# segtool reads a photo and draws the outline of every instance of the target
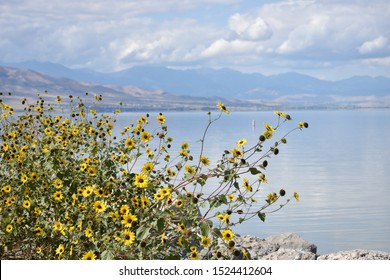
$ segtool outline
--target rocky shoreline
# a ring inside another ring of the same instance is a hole
[[[317,246],[305,240],[296,234],[292,233],[284,233],[277,235],[271,236],[267,238],[263,238],[245,235],[246,236],[236,236],[235,240],[238,248],[244,248],[249,252],[251,259],[258,260],[390,260],[390,253],[386,252],[359,249],[348,251],[342,251],[324,255],[317,255]]]

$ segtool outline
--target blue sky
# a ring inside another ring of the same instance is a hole
[[[104,72],[116,71],[137,65],[154,64],[181,68],[204,67],[222,68],[227,67],[245,72],[258,72],[268,75],[294,71],[326,79],[337,80],[355,75],[390,76],[390,0],[273,0],[196,0],[115,0],[7,0],[0,3],[0,62],[18,62],[29,60],[58,63],[74,68],[88,68]]]

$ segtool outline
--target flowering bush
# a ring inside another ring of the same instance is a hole
[[[200,158],[194,158],[190,153],[188,143],[183,142],[177,150],[173,149],[173,140],[168,134],[165,115],[161,114],[154,120],[147,115],[140,117],[137,122],[126,127],[117,136],[113,134],[114,125],[119,109],[110,114],[99,114],[96,109],[102,97],[97,95],[92,98],[87,93],[85,97],[69,97],[69,102],[63,102],[59,96],[52,106],[40,95],[33,104],[23,99],[24,110],[18,114],[1,99],[0,142],[0,258],[38,259],[201,259],[231,259],[238,255],[248,257],[247,252],[235,249],[233,225],[244,222],[255,216],[264,221],[267,211],[274,212],[289,202],[290,198],[275,206],[286,193],[282,188],[279,193],[269,193],[265,202],[259,203],[256,198],[262,184],[267,182],[264,172],[268,163],[266,159],[279,153],[279,145],[286,143],[285,136],[293,130],[307,127],[307,123],[300,123],[283,137],[265,150],[264,143],[270,140],[281,125],[292,119],[287,114],[276,112],[278,123],[274,126],[264,123],[265,129],[254,146],[248,148],[246,139],[238,140],[236,146],[225,151],[214,166],[203,152],[204,139],[212,123],[229,111],[222,103],[218,103],[219,111],[215,117],[209,112],[209,120],[201,143]],[[149,130],[152,121],[157,125],[154,131]],[[204,188],[209,181],[216,187]],[[298,193],[293,193],[292,197],[298,200]]]

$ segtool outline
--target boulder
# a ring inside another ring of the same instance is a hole
[[[279,248],[288,249],[292,249],[302,251],[310,252],[314,254],[318,253],[317,252],[317,247],[316,245],[305,240],[298,235],[293,233],[284,233],[282,234],[274,235],[264,239],[268,242],[272,244],[277,244],[281,247]]]
[[[266,260],[316,260],[317,255],[311,252],[292,249],[287,249],[281,248],[277,251],[271,253],[262,257],[261,259]]]
[[[317,246],[308,242],[297,235],[292,233],[285,233],[265,238],[265,239],[253,236],[237,236],[236,241],[239,244],[249,252],[252,259],[297,260],[315,260],[316,256]]]
[[[265,256],[278,250],[280,246],[277,244],[272,244],[266,241],[265,239],[258,237],[246,235],[247,236],[236,236],[236,243],[241,245],[240,246],[248,251],[251,257],[251,259],[260,259]]]
[[[360,250],[342,251],[320,256],[317,253],[317,247],[316,245],[305,240],[297,234],[289,233],[285,233],[263,238],[247,235],[244,236],[236,235],[235,240],[235,249],[241,252],[243,248],[248,252],[251,259],[256,260],[390,260],[390,253],[378,251],[366,250]],[[237,256],[231,259],[243,259],[242,252]],[[229,255],[228,251],[226,249],[220,251],[223,253]],[[221,246],[222,249],[225,246]]]
[[[316,259],[319,260],[390,260],[390,253],[379,251],[366,250],[362,250],[356,249],[357,250],[346,251],[342,251],[320,256]]]

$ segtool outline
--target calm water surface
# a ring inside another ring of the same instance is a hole
[[[287,138],[288,144],[280,147],[280,155],[269,160],[269,165],[265,173],[269,181],[265,188],[265,192],[276,191],[283,187],[287,192],[297,191],[300,195],[300,203],[291,203],[280,211],[268,216],[265,223],[255,218],[237,227],[235,232],[263,237],[284,232],[294,232],[318,246],[318,253],[323,254],[342,250],[361,249],[380,250],[390,252],[390,153],[388,146],[390,142],[390,110],[354,110],[349,111],[305,111],[287,112],[294,118],[289,127],[294,127],[298,121],[307,121],[310,127],[302,131],[296,131]],[[225,115],[217,122],[213,124],[206,138],[205,154],[212,160],[217,160],[224,150],[233,148],[238,139],[247,138],[250,145],[256,143],[259,135],[264,130],[263,123],[277,124],[277,117],[271,112],[233,112],[229,115]],[[191,152],[196,155],[200,139],[209,118],[205,112],[167,113],[167,124],[175,145],[179,146],[182,141],[190,142]],[[123,113],[118,120],[117,127],[121,128],[136,120],[140,114]],[[251,126],[254,119],[257,126]],[[158,114],[150,114],[153,119]]]

